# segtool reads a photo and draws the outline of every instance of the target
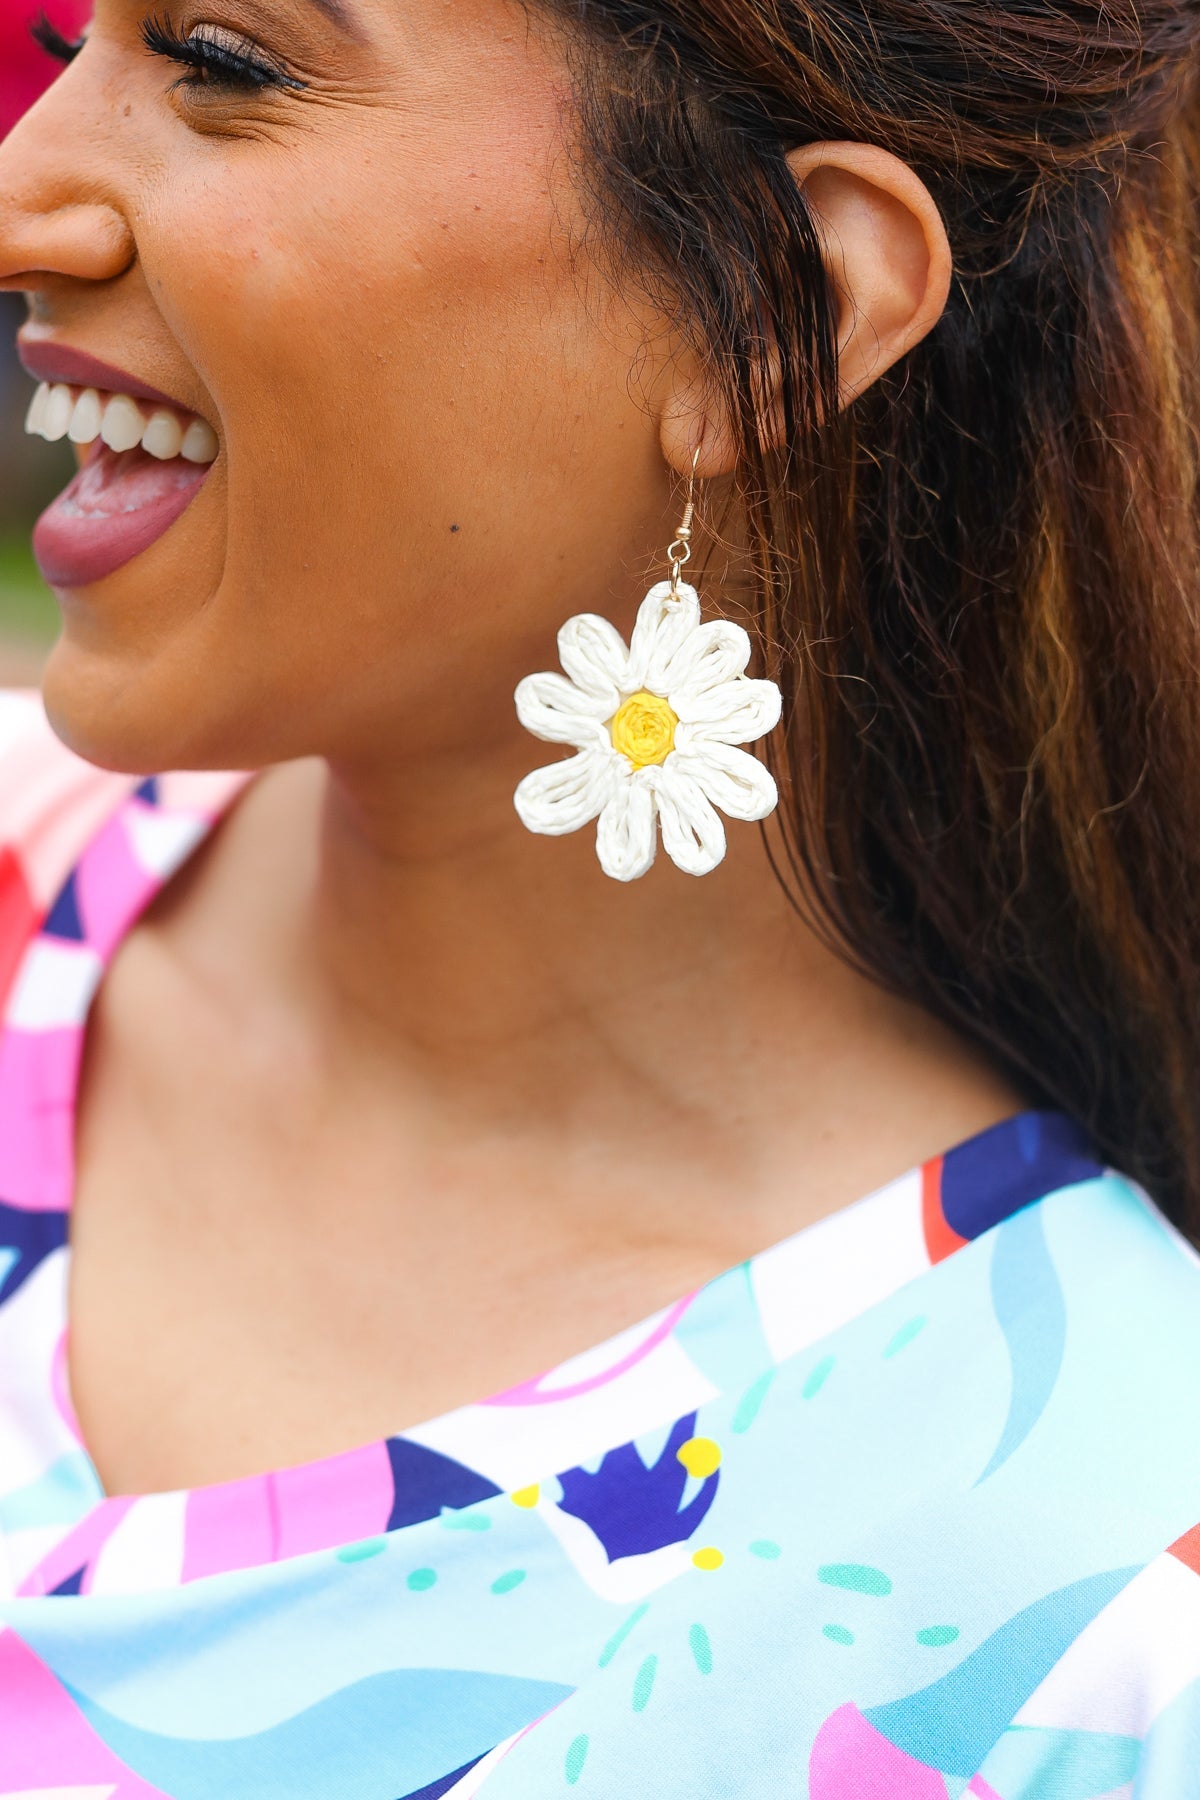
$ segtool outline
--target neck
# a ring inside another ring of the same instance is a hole
[[[730,1157],[742,1181],[773,1168],[840,1166],[831,1190],[844,1200],[1014,1110],[1020,1099],[960,1042],[922,1013],[863,979],[804,926],[774,876],[758,828],[731,824],[728,858],[710,877],[685,877],[663,855],[647,877],[626,885],[607,880],[595,860],[593,827],[559,840],[527,836],[512,813],[512,788],[545,747],[525,742],[475,757],[361,773],[315,761],[284,766],[261,778],[229,823],[274,877],[263,886],[254,959],[329,1056],[349,1085],[369,1085],[395,1107],[401,1095],[460,1139],[547,1137],[579,1154],[618,1138],[622,1146],[688,1143],[698,1156]]]

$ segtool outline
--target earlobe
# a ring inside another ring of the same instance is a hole
[[[723,400],[696,370],[677,366],[673,370],[670,390],[662,410],[659,429],[662,452],[667,465],[682,477],[694,471],[697,480],[705,481],[730,473],[738,461],[737,446]]]
[[[952,273],[952,256],[942,217],[931,194],[914,170],[889,152],[869,144],[829,142],[805,146],[791,153],[788,162],[815,215],[825,248],[826,266],[838,296],[838,334],[841,404],[848,404],[928,333],[944,310]]]

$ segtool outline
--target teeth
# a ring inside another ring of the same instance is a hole
[[[199,466],[212,463],[218,455],[219,441],[213,428],[201,418],[184,419],[162,407],[146,415],[132,398],[121,393],[108,396],[91,387],[78,392],[67,385],[42,382],[34,392],[24,430],[54,443],[67,435],[74,444],[85,446],[100,438],[110,450],[119,453],[142,447],[153,457],[165,461],[180,457]]]
[[[179,455],[182,445],[183,433],[178,421],[173,414],[160,410],[152,414],[143,434],[142,447],[147,453],[159,460],[170,460]]]
[[[207,422],[197,418],[192,421],[183,435],[180,452],[184,459],[197,464],[207,464],[216,459],[219,447],[216,434]]]
[[[101,433],[102,409],[99,395],[94,388],[85,388],[77,399],[71,418],[68,433],[70,441],[79,445],[91,444]]]
[[[135,448],[141,443],[146,421],[141,411],[132,399],[124,395],[115,395],[108,403],[104,410],[101,433],[104,442],[112,450],[122,452]]]
[[[26,433],[32,435],[41,435],[44,421],[50,386],[46,383],[41,383],[36,389],[29,408],[25,424]]]
[[[49,442],[56,442],[66,436],[74,408],[74,400],[70,387],[59,384],[49,387],[43,418],[41,435]]]

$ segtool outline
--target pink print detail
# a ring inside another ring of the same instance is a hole
[[[5,790],[6,818],[35,906],[43,913],[51,904],[77,859],[133,790],[135,778],[99,770],[63,750],[42,717],[38,736],[26,745],[23,754],[17,745],[5,751]],[[18,759],[27,765],[18,776]]]
[[[283,1471],[274,1478],[279,1526],[279,1557],[288,1557],[318,1551],[384,1533],[394,1500],[394,1485],[386,1443],[378,1442],[358,1450]]]
[[[76,874],[77,903],[87,942],[107,961],[135,918],[163,884],[160,875],[143,867],[133,853],[124,808],[93,841],[78,866]]]
[[[55,1676],[13,1630],[0,1630],[0,1792],[39,1789],[111,1788],[111,1800],[170,1800],[161,1790],[146,1783],[114,1755],[81,1714]]]
[[[552,1381],[556,1372],[552,1370],[490,1398],[484,1403],[493,1406],[528,1406],[549,1404],[574,1399],[612,1383],[648,1357],[656,1347],[669,1337],[696,1296],[693,1292],[672,1307],[643,1341],[612,1366],[591,1377],[575,1383],[553,1387],[543,1385]]]
[[[976,1774],[968,1785],[967,1792],[981,1800],[1002,1800],[1001,1796],[985,1781]]]
[[[271,1563],[278,1558],[280,1532],[270,1477],[255,1477],[191,1491],[187,1498],[185,1518],[185,1545],[181,1580],[185,1583],[211,1575]]]
[[[103,1501],[58,1543],[25,1578],[17,1591],[22,1598],[48,1595],[80,1571],[84,1571],[79,1592],[89,1592],[92,1569],[98,1554],[134,1503],[133,1497],[117,1497]]]
[[[73,1182],[73,1106],[82,1038],[79,1025],[42,1032],[23,1032],[10,1027],[0,1035],[0,1192],[10,1204],[31,1210],[62,1211],[70,1207]]]
[[[876,1730],[853,1703],[847,1703],[827,1718],[821,1726],[812,1749],[809,1768],[809,1800],[946,1800],[947,1792],[943,1774],[907,1755]]]
[[[327,1549],[385,1532],[395,1494],[386,1444],[378,1441],[361,1449],[278,1472],[190,1491],[186,1501],[183,1582]]]

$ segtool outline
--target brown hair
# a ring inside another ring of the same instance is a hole
[[[704,355],[742,433],[736,496],[747,534],[762,654],[785,688],[785,724],[773,749],[787,856],[801,901],[870,974],[983,1041],[1036,1099],[1065,1108],[1194,1235],[1200,1233],[1200,540],[1197,515],[1197,423],[1200,418],[1200,137],[1192,88],[1200,10],[1191,0],[554,0],[586,47],[579,83],[596,191],[611,232]],[[833,318],[813,219],[784,159],[789,148],[820,139],[867,139],[894,151],[922,176],[943,212],[956,263],[951,299],[932,334],[837,419]],[[773,352],[780,360],[787,450],[764,445],[756,406]]]

